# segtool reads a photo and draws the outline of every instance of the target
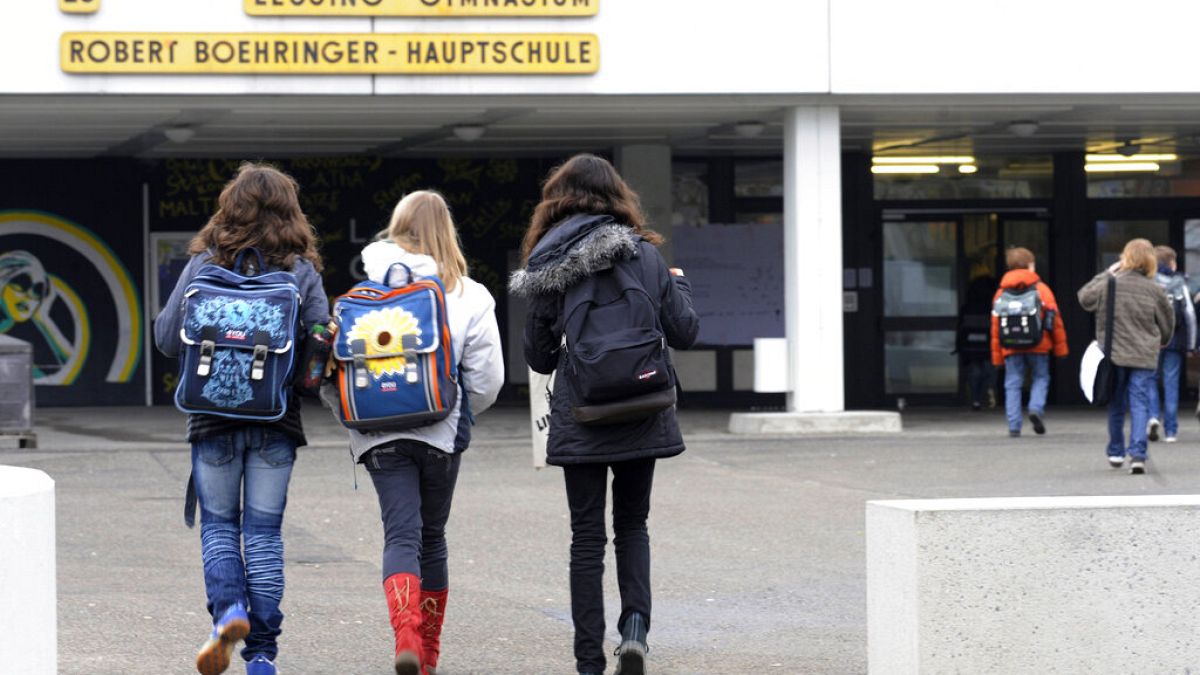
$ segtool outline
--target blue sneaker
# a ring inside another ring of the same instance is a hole
[[[229,667],[232,655],[237,643],[244,639],[250,631],[250,626],[247,612],[241,603],[234,603],[221,617],[216,623],[208,640],[201,648],[196,659],[196,669],[202,675],[219,675]]]
[[[273,662],[264,655],[260,654],[246,664],[246,671],[247,675],[277,675],[277,670]]]

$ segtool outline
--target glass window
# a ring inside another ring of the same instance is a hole
[[[1048,230],[1048,222],[1040,220],[1006,220],[1004,224],[1004,236],[1006,248],[1022,247],[1030,250],[1035,256],[1037,263],[1037,271],[1044,279],[1048,276],[1050,269]]]
[[[1188,283],[1192,294],[1200,293],[1200,219],[1189,219],[1184,221],[1184,254],[1181,261],[1183,270],[1187,275]]]
[[[736,161],[735,166],[735,197],[783,197],[783,163],[780,159],[769,161]]]
[[[885,316],[906,317],[939,316],[953,316],[957,314],[956,251],[956,222],[887,222],[883,223]]]
[[[996,270],[997,259],[998,219],[997,214],[966,214],[964,218],[963,247],[967,266],[969,283],[981,278],[990,278],[994,282],[998,277]]]
[[[1200,196],[1200,158],[1183,158],[1175,161],[1154,161],[1160,167],[1158,171],[1144,172],[1088,172],[1087,177],[1087,193],[1089,198],[1126,198]]]
[[[955,331],[889,331],[885,336],[886,394],[955,394],[959,389],[958,357],[953,354],[955,347]]]
[[[1127,242],[1135,238],[1146,238],[1156,245],[1169,243],[1169,226],[1167,220],[1098,220],[1096,224],[1097,252],[1097,272],[1117,262]]]
[[[937,173],[927,174],[874,174],[874,199],[879,200],[1005,199],[1051,198],[1053,191],[1053,159],[1048,156],[1001,157],[976,157],[974,173],[962,173],[956,164],[939,165]]]
[[[672,225],[696,225],[707,224],[709,220],[709,193],[707,164],[699,162],[675,162],[672,167]]]

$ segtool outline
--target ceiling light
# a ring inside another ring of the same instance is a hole
[[[886,165],[876,165],[871,168],[872,173],[877,174],[935,174],[939,172],[939,166],[932,164],[909,164],[905,165],[897,164],[890,164]]]
[[[736,135],[743,138],[749,138],[756,137],[762,134],[765,129],[765,124],[758,121],[740,121],[735,124],[733,128]]]
[[[874,156],[872,159],[874,164],[879,165],[885,164],[890,165],[939,164],[974,164],[976,160],[974,156],[909,156],[901,157],[897,156],[889,157]]]
[[[470,124],[458,125],[453,127],[453,133],[458,139],[466,142],[470,142],[478,140],[484,135],[485,129],[484,125]]]
[[[1090,173],[1103,172],[1154,172],[1160,170],[1160,164],[1153,162],[1101,162],[1085,164],[1085,171]]]
[[[195,129],[187,126],[176,126],[164,129],[163,132],[167,139],[174,143],[183,144],[195,137],[196,133]]]
[[[1178,155],[1174,153],[1146,153],[1142,154],[1125,155],[1119,154],[1087,154],[1085,157],[1086,162],[1090,163],[1103,162],[1157,162],[1178,161]]]
[[[1039,122],[1032,120],[1017,120],[1009,123],[1007,128],[1010,133],[1016,136],[1023,137],[1028,137],[1033,135],[1039,130]]]
[[[975,174],[978,170],[978,166],[971,164],[966,164],[964,165],[960,165],[958,168],[959,173],[964,174]]]

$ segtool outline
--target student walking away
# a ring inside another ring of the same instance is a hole
[[[284,589],[282,523],[296,448],[306,444],[298,400],[292,391],[296,344],[316,326],[328,321],[328,303],[319,274],[321,267],[314,230],[301,211],[294,179],[268,165],[245,163],[219,194],[217,211],[191,242],[191,258],[154,326],[156,345],[167,356],[182,358],[176,402],[188,415],[187,439],[192,445],[192,475],[185,518],[191,526],[192,493],[198,498],[201,516],[201,545],[208,610],[215,624],[197,656],[196,669],[205,675],[225,672],[238,642],[245,640],[242,656],[249,675],[274,675],[283,615],[279,608]]]
[[[956,338],[956,351],[960,357],[963,370],[966,374],[971,410],[978,412],[986,405],[995,406],[995,369],[992,363],[990,343],[991,316],[994,292],[997,286],[995,277],[989,274],[973,279],[967,287],[966,300],[960,309]]]
[[[993,365],[1005,367],[1005,406],[1010,437],[1020,436],[1023,423],[1022,408],[1022,391],[1026,371],[1032,373],[1028,410],[1029,418],[1035,434],[1045,434],[1045,407],[1050,383],[1049,354],[1062,358],[1068,354],[1067,336],[1054,294],[1037,274],[1034,254],[1026,248],[1016,247],[1006,251],[1007,270],[994,297],[991,327],[991,348]]]
[[[1178,408],[1181,374],[1187,353],[1195,349],[1197,332],[1196,316],[1185,277],[1177,271],[1177,254],[1170,246],[1155,246],[1158,265],[1155,281],[1165,291],[1174,313],[1174,329],[1170,341],[1160,352],[1155,384],[1150,387],[1150,419],[1147,434],[1150,441],[1159,441],[1160,427],[1165,434],[1165,443],[1176,443],[1178,432]],[[1163,390],[1160,398],[1159,385]]]
[[[1105,344],[1109,292],[1113,294],[1113,330],[1111,354],[1106,355],[1113,365],[1114,391],[1108,406],[1109,441],[1106,451],[1110,466],[1121,469],[1128,454],[1132,474],[1144,473],[1147,454],[1147,429],[1150,412],[1150,392],[1158,362],[1160,348],[1170,342],[1175,321],[1174,314],[1166,295],[1154,280],[1157,264],[1154,248],[1148,240],[1138,238],[1127,243],[1119,261],[1087,283],[1078,292],[1079,302],[1086,311],[1094,313],[1097,344]],[[1131,419],[1129,445],[1125,446],[1124,423],[1127,408]]]
[[[350,431],[350,449],[355,460],[367,467],[377,494],[384,528],[383,587],[395,640],[394,665],[397,675],[433,675],[439,662],[441,636],[449,596],[448,551],[445,533],[462,455],[469,445],[474,417],[493,405],[505,378],[494,299],[485,287],[470,278],[450,211],[440,193],[419,190],[404,197],[395,207],[388,228],[361,253],[368,280],[337,300],[333,314],[338,331],[333,352],[338,362],[338,391],[330,402]]]
[[[546,374],[556,371],[547,446],[547,463],[563,467],[567,499],[571,516],[570,585],[576,666],[579,673],[601,673],[605,670],[603,580],[606,535],[605,512],[608,473],[612,472],[613,527],[621,610],[619,616],[618,675],[640,675],[645,671],[646,636],[651,624],[650,553],[646,524],[656,460],[680,454],[685,448],[675,414],[676,379],[668,348],[686,349],[693,345],[699,328],[688,281],[679,269],[669,269],[658,251],[661,236],[646,228],[638,197],[607,160],[591,155],[577,155],[550,173],[522,245],[526,267],[512,274],[509,290],[531,302],[524,335],[524,354],[532,370]]]

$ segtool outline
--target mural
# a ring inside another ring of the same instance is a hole
[[[110,248],[89,229],[54,214],[37,211],[0,211],[0,306],[0,332],[27,341],[33,346],[35,385],[65,387],[96,379],[115,384],[133,382],[143,350],[143,320],[139,293],[127,269]]]

